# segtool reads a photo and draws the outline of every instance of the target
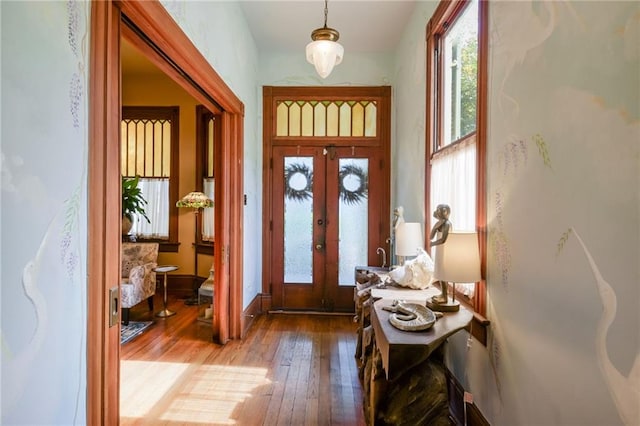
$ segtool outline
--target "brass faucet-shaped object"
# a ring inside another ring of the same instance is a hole
[[[382,266],[381,266],[382,268],[386,267],[386,252],[383,247],[378,247],[376,251],[377,254],[380,254],[382,251],[383,257]]]

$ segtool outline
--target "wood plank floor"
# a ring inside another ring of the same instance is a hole
[[[121,347],[120,402],[121,425],[292,425],[364,425],[361,385],[359,381],[355,359],[356,329],[351,316],[330,316],[291,314],[265,314],[256,318],[244,341],[232,341],[223,346],[212,343],[210,325],[196,320],[197,306],[186,306],[183,301],[170,297],[168,307],[178,313],[166,319],[154,317],[144,302],[131,310],[131,320],[155,320],[154,326]],[[156,296],[155,311],[162,309],[162,300]]]

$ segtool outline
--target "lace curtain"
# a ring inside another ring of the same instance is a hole
[[[451,207],[450,220],[454,231],[476,231],[476,149],[475,138],[470,141],[465,141],[448,148],[434,157],[431,164],[431,196],[430,200],[433,211],[438,204],[447,204]],[[465,284],[456,283],[456,288],[464,294],[472,298],[475,290],[475,283]]]
[[[145,208],[146,214],[150,221],[149,224],[145,218],[137,213],[134,218],[131,234],[144,238],[151,238],[168,239],[169,235],[169,179],[149,178],[140,178],[138,186],[141,190],[143,196],[147,201]]]
[[[203,209],[203,216],[202,237],[203,241],[214,241],[214,207],[213,207]],[[214,195],[214,178],[205,178],[203,181],[203,191],[210,199],[215,200]]]

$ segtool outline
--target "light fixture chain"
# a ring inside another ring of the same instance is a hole
[[[325,0],[324,18],[324,28],[327,28],[327,24],[328,8],[328,0]]]

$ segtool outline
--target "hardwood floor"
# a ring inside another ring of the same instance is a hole
[[[155,320],[154,326],[121,347],[120,407],[121,425],[292,425],[364,425],[361,388],[355,360],[356,328],[351,316],[328,316],[293,314],[267,314],[257,317],[243,341],[232,341],[223,346],[211,343],[211,325],[197,320],[197,306],[186,306],[183,301],[170,297],[168,309],[176,311],[177,315],[164,319],[154,317],[144,302],[131,310],[131,320]],[[162,310],[162,299],[156,295],[154,311]]]

